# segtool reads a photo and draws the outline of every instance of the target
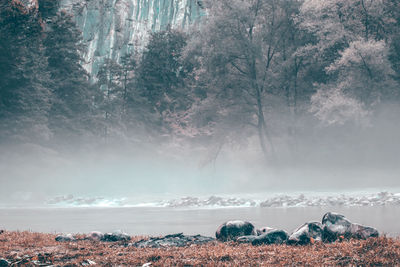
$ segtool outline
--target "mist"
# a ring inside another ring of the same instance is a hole
[[[139,144],[125,142],[105,143],[101,140],[91,140],[90,145],[74,144],[45,146],[31,143],[9,144],[2,144],[0,158],[1,187],[0,192],[2,206],[24,205],[29,206],[42,206],[56,197],[72,195],[76,198],[84,198],[88,201],[98,198],[113,199],[122,203],[143,203],[186,196],[248,196],[254,194],[266,198],[278,194],[321,192],[331,193],[338,192],[371,192],[392,191],[398,189],[399,159],[397,154],[400,148],[398,137],[400,133],[400,126],[394,123],[400,114],[398,105],[384,105],[370,120],[367,125],[359,126],[347,125],[328,127],[321,125],[314,127],[304,127],[305,131],[296,138],[295,149],[287,145],[287,137],[274,135],[275,147],[279,152],[268,161],[263,157],[256,137],[250,138],[246,144],[235,145],[225,144],[215,158],[213,146],[186,141],[177,143]]]

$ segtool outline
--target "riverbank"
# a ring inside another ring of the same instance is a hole
[[[216,241],[201,245],[193,245],[186,247],[148,248],[137,248],[128,244],[141,240],[146,237],[133,237],[129,242],[98,242],[87,240],[80,240],[73,242],[55,242],[56,235],[30,232],[5,232],[0,235],[0,258],[5,259],[11,264],[30,266],[87,266],[91,265],[108,266],[126,265],[131,266],[197,266],[201,265],[210,266],[268,266],[297,265],[322,266],[400,266],[400,240],[385,237],[337,242],[331,244],[317,243],[307,246],[270,245],[262,246],[253,246],[249,244],[240,244],[232,242],[224,243]]]

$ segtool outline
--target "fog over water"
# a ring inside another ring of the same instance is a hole
[[[131,145],[126,143],[85,146],[73,144],[57,149],[34,144],[2,145],[0,168],[1,178],[0,197],[2,206],[18,205],[41,206],[56,197],[66,197],[71,194],[75,198],[105,198],[105,201],[124,201],[129,204],[150,203],[156,201],[175,199],[186,196],[208,197],[212,195],[223,196],[247,197],[255,199],[266,199],[278,194],[329,195],[343,193],[378,193],[384,191],[400,193],[399,174],[400,163],[397,153],[400,149],[398,140],[399,126],[386,117],[387,121],[377,119],[373,125],[355,129],[349,126],[327,132],[305,133],[302,138],[297,140],[296,151],[292,153],[286,153],[284,145],[279,144],[281,153],[274,159],[268,162],[261,156],[256,139],[243,146],[224,146],[215,161],[207,163],[212,149],[186,144],[153,145],[155,144]]]

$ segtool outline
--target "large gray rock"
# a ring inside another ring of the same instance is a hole
[[[331,212],[329,212],[324,215],[322,220],[323,228],[323,237],[324,241],[329,242],[333,242],[340,238],[348,239],[352,238],[359,239],[366,239],[372,237],[379,237],[379,232],[374,228],[350,222],[344,215],[339,214]]]
[[[277,229],[269,227],[263,227],[261,228],[260,228],[256,230],[257,234],[258,235],[262,235],[270,232],[273,231],[277,230]]]
[[[121,232],[123,231],[118,230],[112,233],[107,233],[102,237],[101,241],[110,242],[128,241],[132,239],[131,238],[128,234]]]
[[[253,240],[251,242],[252,245],[262,245],[281,244],[286,243],[286,242],[288,239],[288,235],[286,231],[280,230],[271,230],[273,231],[268,231],[268,232],[259,236],[258,236]]]
[[[288,244],[297,245],[306,245],[312,243],[316,241],[322,241],[323,233],[323,227],[321,223],[317,222],[308,222],[299,227],[295,230],[293,232],[289,237],[288,240]]]
[[[226,222],[219,227],[216,232],[216,238],[221,241],[223,241],[223,242],[232,240],[233,241],[237,239],[237,237],[244,236],[253,235],[257,235],[254,225],[249,222],[247,222],[238,220],[236,221],[230,221]]]
[[[68,234],[64,235],[59,235],[54,239],[58,242],[71,242],[76,241],[75,237],[71,234]]]
[[[175,247],[183,247],[195,244],[195,245],[199,245],[214,241],[216,240],[210,237],[200,236],[202,235],[189,236],[183,235],[183,232],[178,234],[168,235],[164,237],[154,237],[147,240],[141,240],[131,245],[139,248],[152,248]]]
[[[241,236],[236,239],[236,242],[241,243],[251,243],[258,237],[260,236],[256,235],[248,235],[246,236]]]
[[[360,225],[361,224],[352,223],[350,230],[351,232],[351,236],[352,238],[361,239],[365,239],[373,237],[379,237],[379,233],[377,229],[371,227]]]
[[[274,229],[275,228],[265,227],[256,230],[257,235],[252,235],[242,236],[237,238],[236,241],[240,243],[251,243],[252,245],[275,244],[282,244],[286,242],[288,238],[288,235],[286,231]]]
[[[324,215],[322,219],[323,229],[323,237],[324,241],[328,242],[332,242],[336,240],[340,237],[346,238],[350,238],[351,237],[351,233],[350,229],[352,223],[343,215],[337,213],[329,212]]]

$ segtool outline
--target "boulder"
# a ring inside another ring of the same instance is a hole
[[[270,232],[273,231],[278,230],[270,227],[262,227],[264,228],[260,228],[256,230],[257,234],[258,235],[262,235]]]
[[[266,245],[277,244],[281,244],[285,243],[288,239],[288,235],[286,231],[280,230],[271,230],[266,233],[256,237],[255,239],[251,241],[251,244],[254,245]]]
[[[87,237],[87,239],[94,241],[100,241],[104,238],[104,234],[100,232],[96,231],[92,231]]]
[[[379,232],[374,228],[350,222],[345,216],[337,213],[328,212],[324,215],[322,220],[323,228],[323,237],[324,241],[329,242],[333,242],[340,238],[351,239],[349,238],[362,239],[366,239],[372,237],[379,237]]]
[[[295,245],[305,245],[314,243],[316,241],[322,241],[323,233],[323,227],[321,223],[317,222],[308,222],[299,227],[295,230],[293,232],[289,237],[288,240],[288,244]]]
[[[123,231],[118,230],[112,233],[108,233],[104,234],[102,239],[100,241],[111,242],[127,241],[131,240],[131,238],[128,234],[121,232]]]
[[[76,241],[75,237],[71,234],[66,234],[68,235],[59,235],[54,239],[58,242],[71,242]]]
[[[221,241],[225,242],[226,241],[235,240],[238,238],[236,237],[252,235],[257,235],[254,225],[249,222],[247,222],[238,220],[236,221],[230,221],[226,222],[219,227],[216,232],[216,238]]]
[[[240,243],[251,243],[259,236],[257,235],[250,235],[246,236],[241,236],[236,239],[237,242]]]
[[[379,237],[379,233],[377,229],[370,227],[361,225],[356,223],[352,223],[350,230],[351,232],[351,236],[352,238],[361,239],[365,239],[373,237]]]
[[[0,229],[0,234],[2,234],[6,231]]]
[[[323,237],[324,241],[328,242],[332,242],[336,240],[340,237],[346,238],[350,238],[351,236],[351,227],[352,223],[343,215],[337,213],[329,212],[324,215],[322,219],[323,229]]]
[[[6,267],[10,266],[10,262],[9,262],[5,259],[0,259],[0,267]]]

